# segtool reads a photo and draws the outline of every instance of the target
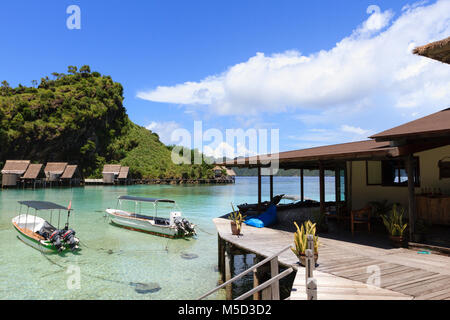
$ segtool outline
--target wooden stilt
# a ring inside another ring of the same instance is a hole
[[[301,200],[303,203],[305,199],[304,198],[304,169],[300,169],[300,194]]]
[[[231,264],[230,255],[226,250],[225,252],[225,282],[231,279],[232,278],[231,271]],[[232,284],[228,284],[230,285],[226,285],[225,290],[226,288],[226,300],[232,300]]]
[[[323,214],[325,213],[325,190],[324,171],[323,163],[319,162],[319,171],[320,189],[320,213]]]

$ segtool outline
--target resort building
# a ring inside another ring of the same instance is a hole
[[[21,177],[21,181],[24,187],[28,185],[33,185],[31,186],[36,187],[37,184],[41,185],[44,183],[45,179],[45,174],[43,168],[43,164],[30,164],[27,169],[23,176]]]
[[[30,164],[30,160],[7,160],[1,172],[2,174],[2,187],[16,186],[20,178],[27,170]]]
[[[105,164],[102,173],[103,179],[103,183],[106,184],[113,184],[117,182],[118,182],[119,176],[120,175],[122,166],[119,164]],[[129,168],[127,171],[125,168],[123,172],[122,170],[122,178],[126,173],[127,177],[128,175]]]
[[[71,186],[75,185],[79,185],[81,181],[81,175],[77,165],[67,165],[63,173],[60,178],[63,185],[67,185]]]
[[[261,186],[261,168],[270,166],[272,160],[278,156],[279,169],[300,169],[300,199],[305,202],[303,170],[319,169],[320,200],[317,204],[321,213],[334,214],[339,218],[350,221],[352,212],[367,207],[370,203],[387,201],[391,203],[398,203],[407,209],[411,237],[414,232],[415,222],[419,218],[433,224],[450,225],[450,109],[446,109],[428,116],[385,131],[372,136],[370,140],[347,143],[278,153],[278,155],[258,156],[226,162],[228,166],[258,168],[258,203],[262,203]],[[334,199],[325,199],[325,170],[334,171],[335,179]],[[270,175],[270,199],[273,199],[273,177]]]
[[[118,182],[124,184],[129,184],[131,181],[131,179],[129,171],[129,167],[122,166],[120,169],[118,176]]]
[[[51,183],[50,184],[54,182],[60,182],[60,179],[66,168],[68,164],[69,163],[63,162],[48,162],[45,167],[44,172],[46,177],[46,181]]]

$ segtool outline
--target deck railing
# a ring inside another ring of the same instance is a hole
[[[289,245],[281,250],[277,253],[265,259],[248,269],[217,287],[211,290],[197,299],[199,300],[203,299],[214,293],[222,288],[232,284],[232,283],[265,264],[270,262],[271,275],[271,279],[270,279],[254,288],[246,293],[236,298],[235,300],[241,300],[245,299],[250,296],[261,291],[270,286],[271,288],[271,296],[272,300],[279,300],[280,298],[279,281],[283,278],[293,272],[293,268],[291,267],[280,273],[278,267],[278,256],[292,247]]]

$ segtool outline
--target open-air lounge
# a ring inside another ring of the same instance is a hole
[[[300,174],[299,182],[300,186],[299,202],[287,211],[279,204],[278,221],[292,226],[294,221],[301,222],[313,218],[312,206],[329,220],[335,219],[349,228],[354,233],[358,231],[371,232],[377,222],[385,233],[380,214],[387,214],[389,204],[398,204],[405,209],[404,217],[410,242],[423,242],[424,232],[428,239],[433,239],[432,229],[424,230],[424,226],[441,228],[440,236],[446,237],[450,223],[450,109],[446,109],[430,115],[371,136],[369,140],[284,152],[273,155],[258,156],[224,162],[228,166],[254,168],[258,168],[258,194],[257,205],[262,208],[262,195],[261,191],[262,169],[269,168],[275,158],[280,169],[298,169]],[[320,200],[316,202],[305,199],[304,170],[319,170]],[[335,182],[335,201],[325,201],[325,171],[334,172]],[[269,200],[273,200],[273,175],[269,174],[270,184]]]

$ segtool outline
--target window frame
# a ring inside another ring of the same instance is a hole
[[[401,177],[400,173],[402,169],[406,171],[406,161],[402,159],[394,159],[390,160],[386,159],[387,160],[366,160],[366,186],[371,186],[394,187],[408,187],[408,183],[385,183],[383,179],[383,162],[389,162],[396,161],[397,165],[395,168],[395,178],[400,178]],[[368,177],[368,161],[381,161],[381,183],[377,184],[369,184]],[[420,187],[420,166],[419,157],[412,157],[415,161],[415,176],[414,187]]]

